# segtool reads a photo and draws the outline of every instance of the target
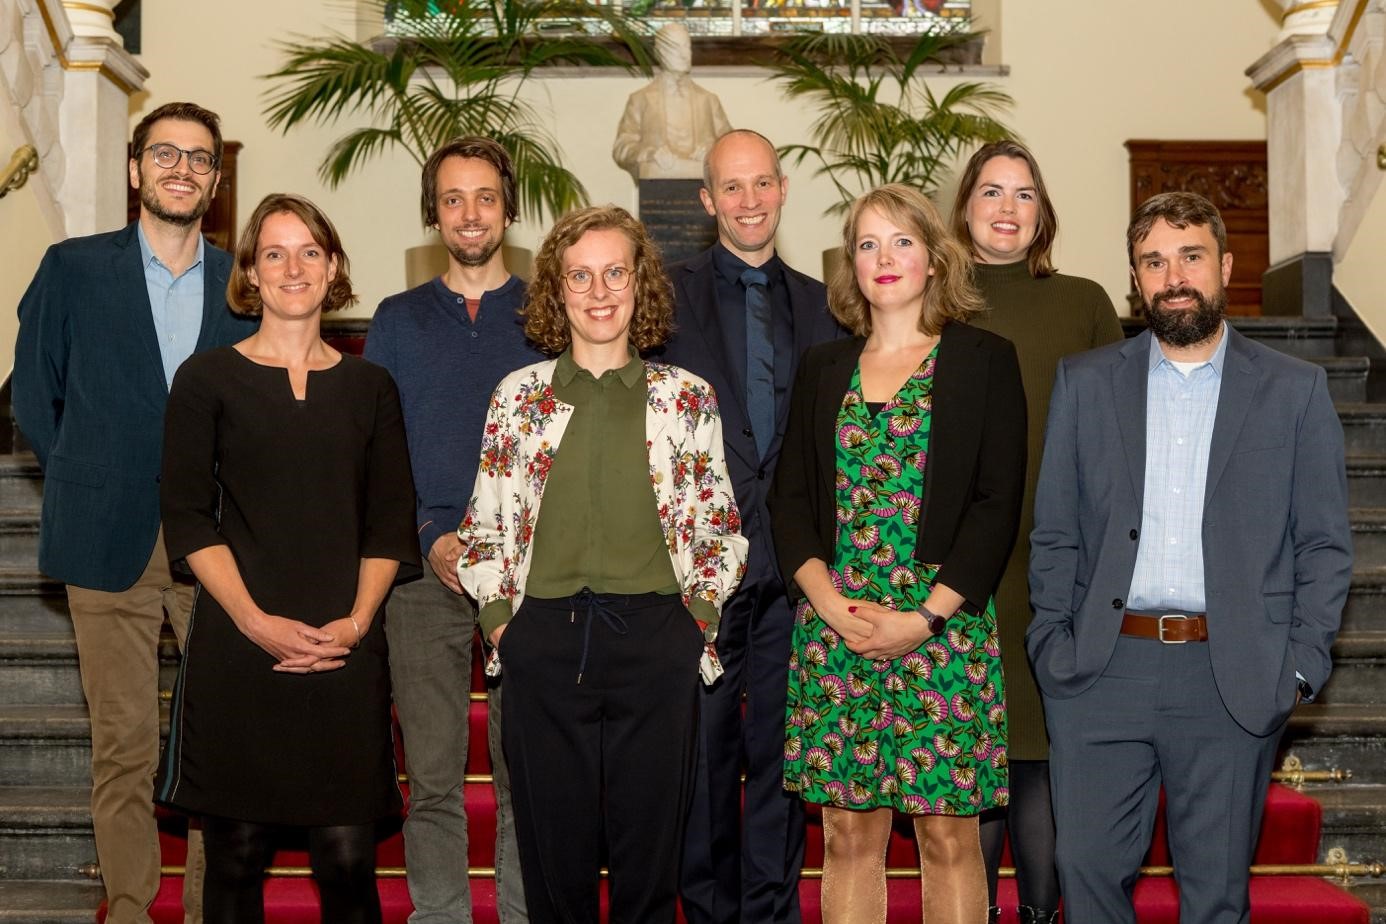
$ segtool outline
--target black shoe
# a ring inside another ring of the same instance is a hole
[[[1045,910],[1022,904],[1019,908],[1019,918],[1020,924],[1057,924],[1059,914],[1057,910]]]

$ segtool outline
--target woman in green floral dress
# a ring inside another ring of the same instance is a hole
[[[844,230],[845,265],[830,282],[830,309],[856,337],[810,349],[801,364],[771,505],[780,564],[798,601],[789,676],[784,786],[823,808],[825,849],[822,903],[824,924],[885,921],[884,856],[895,812],[911,816],[919,844],[925,916],[930,923],[980,924],[986,920],[987,893],[978,836],[978,813],[1007,803],[1006,721],[1003,680],[991,598],[1013,542],[1024,484],[1026,417],[1017,359],[1009,341],[964,324],[980,307],[966,251],[949,236],[934,206],[916,190],[894,185],[874,190],[853,203]]]

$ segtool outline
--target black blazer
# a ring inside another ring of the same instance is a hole
[[[930,444],[915,561],[941,564],[937,580],[963,595],[974,608],[983,609],[1000,579],[1016,536],[1025,483],[1026,447],[1026,406],[1016,352],[1008,340],[965,324],[949,323],[943,330],[935,369]],[[832,563],[835,549],[835,432],[838,413],[866,340],[858,337],[815,346],[804,356],[796,382],[779,467],[770,498],[774,536],[782,574],[787,582],[811,557]],[[802,592],[791,586],[793,597]]]
[[[726,460],[743,523],[743,532],[749,536],[770,528],[763,522],[766,496],[781,447],[780,439],[773,440],[765,459],[758,458],[745,400],[744,369],[736,369],[726,355],[717,309],[716,274],[711,249],[667,268],[675,294],[677,329],[658,356],[709,381],[717,395],[722,421]],[[791,356],[776,359],[790,362],[792,368],[811,345],[842,336],[842,330],[828,312],[823,284],[785,265],[784,276],[792,317],[794,350]],[[788,409],[777,422],[777,433],[784,430]]]

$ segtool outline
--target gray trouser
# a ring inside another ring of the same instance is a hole
[[[1108,666],[1091,688],[1070,699],[1043,697],[1051,746],[1050,774],[1057,839],[1057,863],[1068,924],[1136,924],[1131,899],[1140,864],[1152,838],[1161,784],[1165,790],[1169,845],[1179,891],[1181,924],[1246,924],[1249,920],[1248,871],[1254,852],[1279,733],[1255,737],[1237,725],[1223,706],[1211,668],[1208,643],[1170,644],[1121,636]]]
[[[471,600],[445,589],[425,561],[423,580],[397,587],[389,598],[386,623],[393,694],[402,734],[409,781],[409,809],[404,828],[408,888],[415,908],[410,924],[471,924],[472,916],[468,867],[468,830],[462,795],[463,778],[467,761],[473,642],[476,629],[476,609]],[[488,741],[497,806],[495,855],[497,906],[500,924],[522,924],[527,921],[508,775],[501,747],[501,696],[498,684],[488,690]]]

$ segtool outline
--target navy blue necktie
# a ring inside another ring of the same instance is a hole
[[[774,435],[776,418],[775,403],[774,350],[770,304],[766,289],[768,278],[763,270],[748,267],[739,277],[746,291],[746,315],[747,357],[746,396],[748,410],[758,454],[762,459],[766,456]]]

